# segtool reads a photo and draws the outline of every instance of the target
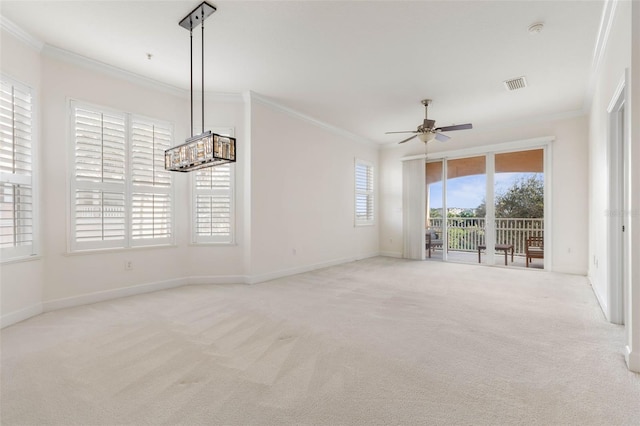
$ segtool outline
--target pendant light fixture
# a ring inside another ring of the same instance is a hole
[[[220,135],[204,130],[204,20],[216,11],[216,7],[204,1],[183,19],[178,24],[190,32],[191,66],[190,70],[191,74],[190,99],[191,107],[191,137],[187,139],[185,143],[169,149],[165,151],[165,169],[171,171],[186,172],[236,161],[236,138]],[[202,47],[201,51],[202,61],[201,77],[202,81],[202,133],[194,137],[193,132],[193,30],[200,24],[202,31]]]

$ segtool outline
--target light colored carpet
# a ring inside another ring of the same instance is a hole
[[[243,425],[508,424],[640,425],[640,376],[627,371],[622,355],[624,328],[606,323],[585,277],[480,266],[374,258],[254,285],[191,286],[48,313],[2,330],[2,425],[107,425],[126,424]]]

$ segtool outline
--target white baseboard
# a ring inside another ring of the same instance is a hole
[[[352,258],[347,258],[339,259],[308,265],[260,274],[248,276],[246,283],[249,284],[255,284],[275,279],[298,274],[328,267],[351,262],[358,260],[359,259],[354,257]]]
[[[640,373],[640,352],[636,351],[634,352],[630,350],[629,346],[625,346],[625,360],[630,371],[637,372],[635,373]]]
[[[594,285],[593,284],[591,277],[587,277],[598,302],[604,316],[607,321],[611,322],[609,314],[610,314],[607,303],[605,301],[601,296]]]
[[[175,279],[143,284],[92,293],[49,301],[43,303],[43,307],[45,312],[76,306],[89,304],[117,298],[124,297],[182,286],[189,284],[188,278],[179,278]]]
[[[188,277],[188,284],[191,285],[224,284],[246,284],[248,281],[248,277],[243,275],[223,275],[219,276],[196,276]]]
[[[43,303],[38,303],[33,305],[26,308],[21,309],[17,311],[2,315],[0,318],[0,329],[17,323],[35,316],[41,314],[43,311]]]
[[[4,315],[0,319],[0,327],[5,327],[27,319],[42,313],[72,307],[156,291],[189,285],[226,284],[253,284],[333,266],[380,255],[378,252],[352,258],[336,259],[324,262],[250,276],[241,275],[195,276],[142,284],[126,287],[96,292],[48,301]]]
[[[402,258],[402,253],[400,252],[388,251],[384,251],[379,253],[380,256],[396,258]]]

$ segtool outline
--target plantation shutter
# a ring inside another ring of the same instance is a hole
[[[0,85],[0,248],[3,258],[14,258],[35,254],[34,237],[34,216],[35,210],[33,188],[33,98],[31,89],[3,76]]]
[[[75,250],[138,246],[156,244],[167,244],[172,242],[173,198],[170,173],[164,169],[164,151],[172,145],[173,131],[170,123],[72,102],[73,154],[73,178],[71,184],[72,236],[70,249]]]
[[[355,221],[356,225],[373,224],[374,218],[374,192],[373,181],[374,177],[372,164],[361,160],[356,160],[355,167]]]
[[[214,242],[229,243],[233,241],[232,223],[233,207],[232,180],[232,166],[228,164],[207,168],[196,171],[195,178],[195,226],[196,242]]]
[[[126,167],[126,114],[106,111],[73,103],[72,114],[74,149],[74,170],[72,207],[73,223],[73,233],[72,246],[76,248],[122,247],[126,238],[126,209],[125,205],[126,193],[125,179]]]
[[[193,172],[192,239],[194,243],[234,243],[234,188],[235,168],[234,164],[224,164],[219,166],[204,168]],[[214,133],[226,136],[233,136],[234,128],[212,128]]]
[[[172,228],[171,175],[164,167],[164,151],[170,147],[172,142],[172,130],[169,124],[133,117],[131,126],[132,164],[132,180],[133,184],[132,205],[132,233],[133,245],[156,244],[171,238]]]

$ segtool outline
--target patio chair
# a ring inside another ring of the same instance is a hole
[[[527,238],[526,243],[525,251],[526,259],[526,267],[528,267],[531,260],[535,258],[540,259],[544,259],[544,244],[543,237],[539,236],[532,236]]]
[[[432,251],[437,248],[442,249],[443,245],[443,241],[439,233],[433,230],[431,230],[426,232],[426,248],[429,258],[431,258]]]

